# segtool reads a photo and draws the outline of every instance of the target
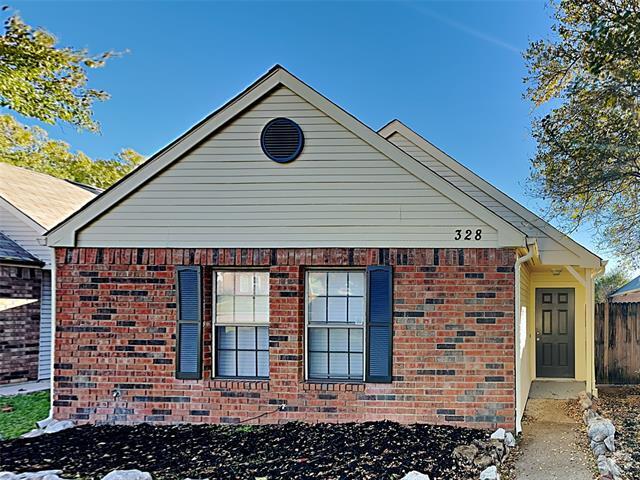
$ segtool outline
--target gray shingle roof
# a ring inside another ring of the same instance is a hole
[[[630,293],[634,291],[640,290],[640,275],[621,287],[609,296],[615,296]]]
[[[4,234],[0,232],[0,263],[23,264],[28,264],[43,265],[43,262],[24,249]]]

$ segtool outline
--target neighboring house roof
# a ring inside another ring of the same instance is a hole
[[[43,266],[44,262],[34,256],[20,246],[4,234],[0,232],[0,264],[22,264]]]
[[[640,292],[640,276],[638,276],[612,293],[611,292],[610,297],[624,295],[633,293]]]
[[[543,264],[559,264],[561,259],[567,262],[567,256],[576,255],[572,264],[590,267],[600,267],[602,259],[582,246],[513,199],[454,159],[398,120],[393,120],[378,131],[381,135],[405,150],[417,159],[486,206],[516,227],[524,231],[528,237],[536,239],[539,243]]]
[[[496,230],[499,246],[526,247],[526,235],[519,229],[497,215],[491,210],[427,167],[307,85],[280,66],[276,66],[226,104],[155,155],[143,165],[121,180],[63,222],[47,232],[47,243],[51,246],[76,246],[76,233],[130,196],[148,182],[174,164],[202,142],[273,91],[281,87],[285,87],[392,161],[399,167],[432,188]]]
[[[20,213],[44,229],[48,230],[63,220],[95,197],[97,189],[19,167],[0,162],[0,198],[10,205]]]

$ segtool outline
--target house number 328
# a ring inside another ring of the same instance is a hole
[[[464,230],[460,229],[455,230],[455,235],[454,240],[481,240],[482,236],[482,230],[480,229],[475,230],[475,234],[471,229]]]

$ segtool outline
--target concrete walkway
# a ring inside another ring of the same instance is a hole
[[[50,384],[49,380],[40,380],[42,381],[37,381],[14,384],[4,385],[0,386],[0,396],[9,396],[21,394],[26,394],[50,389]]]
[[[590,480],[598,477],[594,475],[595,462],[588,449],[586,433],[582,431],[582,426],[574,419],[568,416],[566,412],[566,400],[546,399],[528,399],[523,426],[523,439],[520,445],[521,452],[515,463],[516,480]]]

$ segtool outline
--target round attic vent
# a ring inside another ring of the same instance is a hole
[[[304,144],[304,137],[301,129],[298,124],[287,118],[276,118],[267,123],[263,129],[261,135],[261,146],[264,153],[271,159],[277,162],[282,163],[290,162],[296,159],[302,151]]]

